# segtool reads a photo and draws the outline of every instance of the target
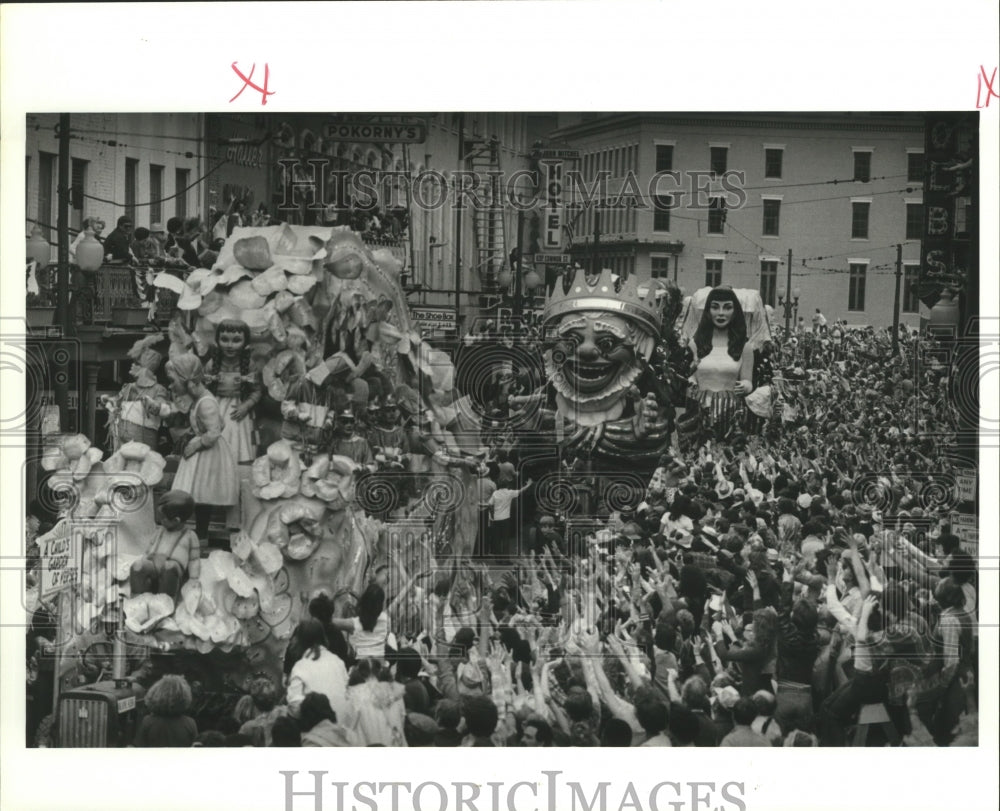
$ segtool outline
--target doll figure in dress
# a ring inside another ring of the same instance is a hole
[[[716,287],[708,294],[699,324],[691,340],[691,348],[694,356],[691,395],[701,406],[711,432],[719,440],[736,430],[741,430],[745,420],[745,398],[754,390],[752,381],[754,362],[753,348],[748,341],[746,321],[741,304],[731,287]]]
[[[166,370],[171,382],[171,393],[176,402],[189,397],[192,403],[189,416],[192,438],[185,443],[172,488],[190,493],[195,503],[196,530],[200,539],[205,540],[213,507],[232,507],[238,503],[238,474],[236,458],[229,444],[223,435],[223,417],[218,401],[205,385],[203,365],[197,357],[190,353],[168,360]],[[168,416],[174,407],[167,403],[161,412],[161,416]]]
[[[115,449],[131,441],[141,442],[153,449],[158,448],[158,437],[162,421],[160,415],[161,406],[169,399],[166,388],[157,381],[156,375],[164,356],[153,348],[163,339],[162,334],[156,333],[136,342],[127,354],[133,361],[130,371],[133,381],[125,384],[120,393],[119,418],[117,424],[117,441]]]
[[[195,500],[186,492],[174,489],[164,494],[159,500],[159,522],[147,554],[133,563],[130,570],[129,579],[132,596],[144,593],[168,594],[176,604],[182,584],[188,579],[197,580],[200,575],[200,543],[196,533],[185,525],[194,512]]]
[[[219,323],[215,332],[215,347],[205,366],[205,380],[210,390],[217,398],[223,421],[223,435],[236,458],[237,463],[252,462],[256,455],[253,440],[253,410],[262,397],[263,389],[259,373],[253,368],[250,343],[250,331],[248,325],[241,320],[227,319]]]

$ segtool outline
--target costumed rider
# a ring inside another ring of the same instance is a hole
[[[404,469],[404,459],[408,451],[408,442],[402,423],[398,403],[394,395],[390,393],[377,407],[374,400],[369,408],[372,422],[368,434],[368,442],[375,453],[376,460],[382,468],[400,470]]]
[[[648,365],[662,331],[662,306],[665,289],[655,282],[649,288],[640,288],[634,278],[623,282],[606,268],[591,285],[582,270],[578,270],[567,288],[557,284],[544,309],[546,388],[526,397],[510,397],[512,406],[542,399],[555,413],[555,430],[564,457],[588,458],[603,470],[654,470],[660,457],[669,447],[670,423],[668,418],[669,398],[656,395],[663,388]]]
[[[334,423],[329,416],[327,422],[333,426],[333,439],[330,454],[348,457],[360,466],[368,466],[374,462],[374,455],[368,441],[360,432],[355,414],[352,408],[347,407],[337,415]]]

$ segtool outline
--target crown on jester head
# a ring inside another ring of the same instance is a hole
[[[563,284],[556,284],[553,292],[546,302],[543,314],[543,322],[546,326],[556,319],[568,313],[583,311],[604,311],[632,319],[654,334],[660,333],[662,319],[661,304],[657,295],[657,282],[651,282],[647,289],[641,290],[634,276],[623,282],[618,291],[610,269],[603,269],[594,285],[587,284],[585,270],[577,269],[567,292],[563,292]]]

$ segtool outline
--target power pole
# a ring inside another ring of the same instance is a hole
[[[514,315],[517,320],[521,318],[523,311],[522,278],[523,270],[523,247],[524,213],[523,209],[519,207],[517,218],[517,240],[516,253],[517,265],[516,269],[511,268],[515,274],[514,281],[514,298],[513,305]]]
[[[894,310],[893,315],[892,353],[895,357],[899,351],[899,330],[900,308],[901,285],[902,269],[902,244],[897,244],[897,250],[895,276]]]
[[[69,301],[70,272],[69,253],[70,156],[70,114],[62,113],[59,118],[58,144],[59,148],[58,162],[57,227],[57,312],[64,340],[73,333]],[[54,379],[54,397],[59,410],[60,430],[65,433],[71,430],[69,419],[69,359],[66,352],[59,352],[61,362],[57,361]]]
[[[403,144],[404,171],[407,178],[407,195],[406,206],[407,226],[409,254],[409,267],[408,281],[411,286],[416,283],[415,272],[414,227],[411,217],[411,186],[412,182],[409,149],[407,144]],[[429,250],[427,250],[428,256],[425,262],[425,273],[429,258]]]
[[[792,250],[789,248],[788,253],[786,273],[786,293],[784,307],[785,305],[785,337],[786,341],[789,333],[792,308],[792,269]]]
[[[462,286],[461,282],[462,254],[462,208],[464,204],[463,189],[456,189],[457,199],[456,211],[455,252],[455,303],[456,337],[461,336],[461,304]],[[464,113],[460,113],[459,117],[458,158],[458,168],[460,172],[464,169],[465,153],[464,128]]]

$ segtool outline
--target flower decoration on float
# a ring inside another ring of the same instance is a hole
[[[268,501],[295,496],[299,493],[301,471],[301,464],[290,443],[282,439],[268,447],[266,454],[255,460],[252,466],[253,493],[259,500]]]
[[[326,502],[329,509],[340,510],[345,508],[355,500],[355,475],[362,468],[349,457],[335,454],[318,458],[302,475],[301,491],[303,495]]]
[[[291,561],[301,561],[310,557],[318,547],[320,542],[320,521],[325,509],[319,506],[300,501],[294,501],[271,513],[267,522],[266,536],[280,551],[283,556]]]
[[[129,484],[129,479],[133,478],[143,485],[150,487],[154,486],[162,481],[166,465],[166,461],[163,456],[145,444],[137,441],[131,441],[124,444],[104,462],[103,467],[105,473],[116,474],[124,474],[122,483]]]
[[[41,465],[44,470],[55,471],[49,481],[49,486],[54,490],[81,482],[89,475],[93,466],[102,459],[103,453],[99,448],[93,447],[90,438],[81,433],[73,435],[63,436],[56,445],[48,447],[43,454]]]

